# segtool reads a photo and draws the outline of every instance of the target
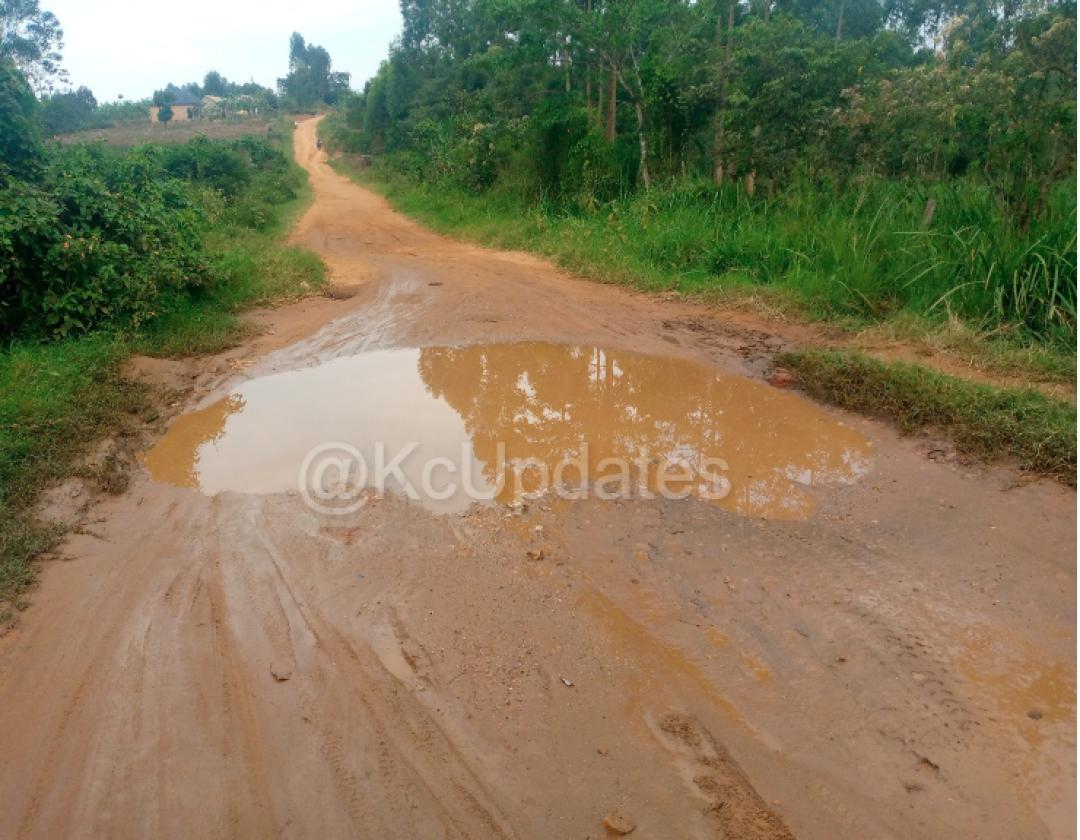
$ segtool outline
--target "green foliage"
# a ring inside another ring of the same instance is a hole
[[[43,152],[38,125],[36,119],[37,103],[24,77],[10,61],[0,60],[0,188],[8,177],[28,177],[35,172]]]
[[[141,123],[146,121],[149,104],[149,100],[141,100],[137,101],[120,101],[108,103],[100,103],[93,116],[93,127],[111,127],[119,124],[137,122]]]
[[[783,353],[775,361],[794,372],[810,395],[847,409],[894,419],[908,434],[932,428],[947,432],[954,440],[960,452],[991,460],[1005,455],[1015,458],[1023,469],[1052,476],[1074,487],[1076,483],[1076,406],[1064,401],[1049,398],[1032,389],[996,388],[940,374],[918,365],[903,363],[886,363],[859,353],[814,350]]]
[[[320,104],[333,104],[348,92],[350,74],[343,72],[333,72],[330,55],[323,47],[307,43],[300,33],[293,33],[290,39],[289,73],[277,82],[287,110],[298,111],[308,111]]]
[[[1065,184],[1052,193],[1046,219],[1040,231],[1020,231],[1000,208],[988,186],[973,182],[925,186],[872,179],[839,187],[796,181],[772,200],[751,197],[733,183],[718,190],[707,181],[681,181],[648,193],[632,193],[591,210],[580,206],[568,209],[549,203],[538,208],[510,192],[480,195],[442,183],[422,184],[388,169],[384,161],[366,178],[386,191],[398,207],[441,229],[497,246],[540,251],[578,272],[656,290],[673,289],[690,294],[761,291],[782,297],[808,314],[861,326],[904,315],[943,325],[956,317],[1014,343],[1046,341],[1065,353],[1075,353],[1076,266],[1075,191]],[[923,224],[928,200],[937,202],[932,222]]]
[[[198,138],[186,144],[160,147],[149,146],[121,152],[101,146],[52,146],[42,160],[42,177],[14,182],[0,194],[0,336],[72,335],[102,326],[138,329],[159,315],[163,307],[196,294],[224,272],[205,257],[204,242],[208,230],[228,226],[250,230],[272,229],[280,217],[280,207],[296,198],[303,180],[282,153],[263,139],[248,136],[224,142]]]
[[[0,335],[47,333],[64,336],[82,332],[104,323],[138,326],[154,315],[157,298],[163,291],[203,283],[207,269],[200,255],[198,216],[183,184],[164,173],[149,150],[120,155],[102,147],[54,147],[49,152],[42,180],[16,182],[0,195]]]
[[[567,5],[535,0],[431,2],[403,4],[404,34],[361,95],[346,98],[324,133],[331,148],[376,157],[380,173],[421,181],[454,202],[460,189],[604,245],[615,235],[626,244],[608,259],[613,266],[637,265],[648,276],[679,277],[678,285],[703,289],[738,283],[785,290],[816,313],[862,323],[904,312],[932,319],[963,318],[975,329],[997,328],[1067,346],[1075,342],[1075,148],[1076,144],[1075,5],[1070,2],[971,4],[955,0],[879,0],[671,3],[660,0],[595,0]]]
[[[11,62],[25,75],[33,87],[39,91],[46,90],[56,78],[62,81],[67,77],[60,65],[63,34],[59,22],[53,13],[41,9],[38,0],[0,0],[0,63]]]
[[[98,126],[101,124],[95,118],[98,105],[93,93],[87,87],[80,87],[77,91],[52,94],[41,99],[41,119],[48,134],[55,135]]]
[[[158,107],[157,116],[157,120],[163,124],[166,124],[173,119],[174,113],[171,105],[166,102]]]
[[[101,336],[46,345],[32,344],[9,348],[0,354],[0,500],[0,623],[4,623],[3,609],[34,577],[28,559],[52,547],[59,535],[57,529],[36,522],[27,509],[45,486],[71,473],[71,463],[85,453],[96,437],[115,426],[116,418],[139,406],[139,392],[121,381],[118,372],[124,349],[115,339]]]
[[[81,87],[74,91],[52,94],[42,98],[39,117],[45,130],[49,135],[56,136],[89,129],[102,129],[126,122],[144,122],[147,118],[148,100],[99,104],[90,89]]]

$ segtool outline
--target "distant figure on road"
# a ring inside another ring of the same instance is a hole
[[[317,151],[322,149],[322,143],[321,139],[317,139],[316,144]]]

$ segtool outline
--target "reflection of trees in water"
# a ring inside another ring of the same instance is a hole
[[[165,435],[145,456],[144,462],[153,477],[157,480],[184,487],[200,488],[200,477],[198,463],[201,447],[223,437],[228,418],[244,409],[245,401],[240,394],[231,394],[202,409],[191,412],[178,418]]]
[[[446,400],[462,417],[488,480],[495,481],[497,443],[504,442],[508,458],[535,458],[551,467],[587,446],[590,477],[598,477],[597,464],[605,458],[646,459],[654,466],[665,458],[693,466],[706,457],[723,458],[728,462],[732,493],[720,506],[746,513],[797,516],[809,513],[808,502],[792,482],[807,484],[853,477],[864,468],[868,448],[860,435],[836,423],[804,401],[739,377],[719,376],[704,366],[679,360],[582,347],[524,343],[454,348],[426,348],[420,351],[419,373],[432,394]]]

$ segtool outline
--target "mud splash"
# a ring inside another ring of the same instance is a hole
[[[639,469],[633,480],[643,494],[655,489],[663,471],[673,465],[687,467],[719,459],[730,491],[712,503],[743,515],[801,520],[814,514],[811,486],[852,481],[869,469],[870,445],[858,432],[834,420],[806,400],[741,377],[726,375],[697,363],[618,350],[540,343],[503,344],[379,351],[335,359],[315,367],[266,376],[246,382],[215,403],[181,417],[143,460],[154,479],[212,494],[227,491],[263,494],[297,489],[299,468],[313,448],[336,440],[357,448],[368,461],[377,442],[391,455],[417,444],[401,466],[408,483],[419,488],[425,464],[442,457],[469,473],[461,483],[491,491],[498,501],[511,502],[523,492],[540,492],[558,464],[565,465],[560,481],[593,483],[611,477],[612,460],[630,461]],[[474,500],[464,488],[442,499],[419,499],[436,513],[462,511]],[[533,466],[500,487],[504,460]],[[687,481],[686,493],[697,494],[701,485]]]

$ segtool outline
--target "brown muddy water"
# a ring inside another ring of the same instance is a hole
[[[601,348],[543,343],[506,343],[487,345],[393,349],[339,358],[312,367],[265,376],[245,382],[217,401],[180,417],[143,460],[154,479],[215,494],[225,491],[266,494],[300,489],[302,467],[317,447],[360,453],[369,474],[354,473],[356,482],[407,493],[434,512],[460,512],[479,498],[509,503],[557,488],[570,496],[593,492],[612,497],[661,492],[705,498],[722,508],[748,516],[804,520],[815,512],[811,488],[821,483],[854,481],[871,467],[871,446],[862,435],[795,395],[690,361]],[[377,465],[397,459],[404,477],[379,484]]]

